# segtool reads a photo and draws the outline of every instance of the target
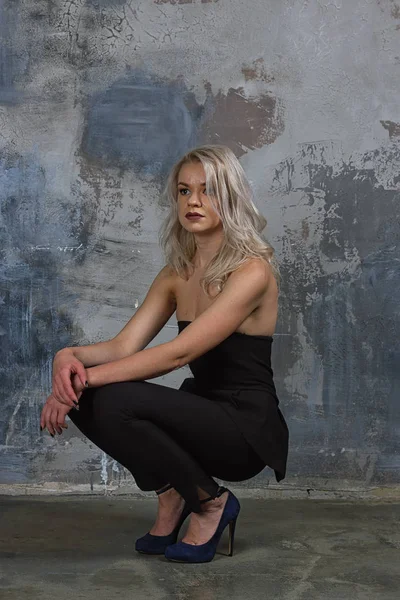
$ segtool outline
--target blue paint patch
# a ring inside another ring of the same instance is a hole
[[[16,32],[19,10],[19,1],[17,0],[10,2],[6,0],[0,0],[0,104],[9,105],[17,104],[22,94],[15,89],[15,79],[23,72],[27,65],[27,52],[23,55],[16,52],[13,41]]]
[[[113,166],[123,168],[130,168],[147,175],[161,176],[166,174],[174,163],[192,146],[196,143],[201,110],[192,96],[180,82],[164,82],[138,72],[130,76],[116,81],[110,88],[95,95],[91,100],[82,141],[81,151],[88,159],[102,162],[104,166]]]
[[[17,155],[2,155],[0,159],[0,240],[0,379],[2,383],[0,391],[1,416],[0,421],[0,482],[19,482],[36,479],[30,461],[40,453],[43,438],[39,430],[39,420],[41,409],[51,389],[51,363],[57,349],[73,344],[77,334],[71,314],[76,304],[76,296],[65,287],[60,271],[68,264],[73,271],[77,253],[63,251],[67,247],[78,247],[81,243],[75,232],[79,232],[78,216],[69,215],[59,198],[51,198],[47,192],[46,173],[33,157],[24,157]]]
[[[334,171],[325,158],[330,155],[329,149],[305,143],[298,154],[277,167],[274,194],[286,195],[303,193],[310,204],[320,203],[323,196],[325,217],[318,228],[319,244],[304,238],[303,215],[296,226],[290,220],[282,244],[291,250],[281,258],[282,283],[280,321],[288,326],[291,335],[274,359],[278,376],[278,390],[282,389],[281,404],[291,432],[292,446],[298,448],[298,456],[293,461],[299,475],[332,476],[363,480],[366,484],[400,482],[400,469],[390,457],[400,453],[400,306],[398,301],[400,285],[400,194],[395,189],[384,189],[377,179],[373,166],[383,164],[389,152],[400,154],[400,147],[382,148],[360,158],[361,168],[349,163]],[[299,368],[304,350],[304,338],[320,365],[315,374],[316,380],[306,383]],[[380,463],[358,460],[355,454],[344,452],[340,462],[337,455],[341,448],[357,450],[360,454],[380,456]],[[328,470],[323,468],[326,454],[332,454],[333,462]],[[302,314],[303,330],[297,335],[297,314]],[[379,465],[386,462],[385,474],[379,473]],[[356,270],[351,263],[355,256],[360,262]],[[298,391],[293,379],[300,382]],[[308,384],[308,397],[303,391]],[[333,268],[336,262],[341,269]]]

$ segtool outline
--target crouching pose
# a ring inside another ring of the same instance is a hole
[[[167,217],[161,228],[160,239],[167,262],[154,280],[142,304],[122,330],[113,339],[87,346],[64,348],[55,355],[53,366],[53,389],[42,411],[41,426],[53,434],[63,432],[66,414],[87,438],[131,472],[139,488],[158,493],[158,511],[155,523],[148,533],[136,541],[136,551],[151,554],[164,554],[170,561],[205,562],[213,559],[222,531],[229,525],[231,556],[240,503],[230,490],[217,484],[214,478],[231,482],[249,480],[268,465],[274,470],[277,482],[285,477],[288,448],[288,429],[278,404],[271,366],[271,351],[278,310],[278,270],[272,248],[260,233],[267,223],[253,202],[250,187],[239,161],[226,146],[206,145],[190,151],[171,169],[163,195],[169,206]],[[177,389],[146,381],[177,369],[189,364],[192,375]],[[146,348],[175,312],[179,331],[172,341]],[[185,536],[178,542],[179,529],[187,517],[191,519]]]

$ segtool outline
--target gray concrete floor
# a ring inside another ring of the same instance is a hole
[[[134,552],[134,539],[149,530],[155,514],[156,500],[107,497],[19,497],[1,496],[0,501],[0,600],[7,600],[135,599],[162,600],[244,600],[248,599],[319,600],[400,600],[400,504],[310,500],[241,500],[242,510],[237,523],[234,557],[224,556],[227,549],[226,533],[221,541],[217,555],[211,563],[190,565],[169,562],[162,556],[146,556]]]

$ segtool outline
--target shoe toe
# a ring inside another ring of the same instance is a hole
[[[135,546],[135,550],[142,553],[151,554],[164,554],[165,550],[168,545],[172,541],[170,536],[153,536],[148,533],[146,535],[136,540]]]
[[[185,561],[186,563],[186,556],[184,550],[183,545],[180,541],[179,543],[172,544],[168,546],[167,547],[165,551],[165,557],[169,560],[181,561]]]

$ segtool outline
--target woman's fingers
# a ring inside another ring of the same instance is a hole
[[[56,378],[57,387],[58,395],[57,400],[62,403],[72,408],[74,406],[78,403],[78,399],[76,395],[72,386],[71,379],[71,374],[70,369],[66,368],[61,370]]]
[[[53,426],[57,433],[61,435],[64,428],[68,427],[65,421],[65,417],[67,413],[71,410],[64,405],[56,404],[54,408],[54,413],[52,413],[52,422]]]
[[[40,426],[42,430],[46,428],[47,427],[47,423],[49,412],[49,404],[47,400],[42,410],[40,422]]]
[[[48,398],[42,410],[40,422],[41,428],[42,430],[46,428],[53,437],[56,433],[61,434],[64,429],[69,428],[65,421],[65,417],[71,409],[58,402],[52,393]]]
[[[82,386],[82,384],[78,373],[77,373],[73,375],[71,382],[79,403],[79,401],[81,396],[83,392],[86,388],[86,386]]]
[[[51,411],[49,422],[51,429],[50,433],[54,434],[55,433],[61,434],[62,433],[62,429],[60,425],[58,424],[58,420],[59,410],[57,406],[54,406]]]
[[[45,426],[48,430],[50,434],[50,435],[54,436],[55,434],[55,430],[53,424],[53,415],[54,409],[52,405],[49,405],[47,408],[45,418]]]
[[[69,410],[65,410],[65,407],[60,406],[58,410],[57,417],[57,422],[56,420],[57,425],[60,430],[59,433],[61,434],[63,429],[67,429],[69,427],[68,426],[65,421],[65,417]]]
[[[83,364],[79,360],[78,363],[76,365],[76,371],[77,375],[78,375],[83,387],[85,387],[86,381],[87,381],[87,377],[86,370]]]

